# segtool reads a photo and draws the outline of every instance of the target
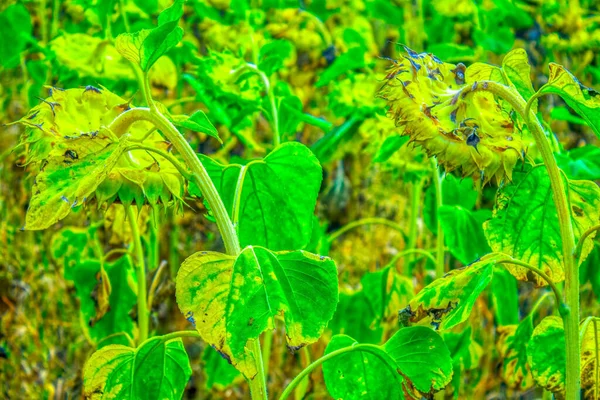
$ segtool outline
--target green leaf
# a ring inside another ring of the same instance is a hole
[[[339,355],[323,364],[323,372],[325,383],[330,395],[334,398],[347,400],[360,399],[368,399],[372,400],[383,399],[404,399],[401,383],[404,379],[398,373],[390,368],[377,356],[371,353],[360,351],[354,351]],[[357,343],[352,337],[344,335],[336,335],[331,339],[325,351],[326,355],[340,349],[349,347]],[[393,366],[393,362],[383,349],[378,348],[381,357],[386,358]]]
[[[493,278],[491,285],[491,292],[494,309],[494,316],[499,326],[512,325],[518,324],[519,318],[519,294],[517,280],[503,267],[495,267]]]
[[[474,59],[476,55],[475,48],[471,46],[453,43],[433,43],[427,46],[427,52],[435,54],[440,59],[448,63],[459,62],[464,62]]]
[[[504,58],[502,64],[502,70],[510,83],[519,93],[525,101],[528,101],[535,93],[531,80],[531,68],[529,64],[527,52],[521,48],[511,50]],[[537,110],[537,100],[535,100],[531,108],[536,114]]]
[[[427,394],[443,389],[452,379],[452,361],[450,353],[443,340],[437,333],[426,327],[408,327],[398,331],[382,346],[369,345],[361,348],[353,338],[343,335],[335,336],[327,347],[326,354],[345,348],[354,350],[343,353],[329,360],[322,365],[326,385],[332,397],[347,399],[377,399],[381,398],[400,399],[404,398],[403,394],[407,392],[416,394],[414,390]]]
[[[271,42],[270,42],[261,47],[259,54],[258,64],[258,68],[268,76],[269,76],[276,72],[283,67],[286,59],[290,57],[293,49],[291,43],[286,40],[276,40]]]
[[[437,279],[421,290],[405,309],[399,312],[399,317],[402,323],[411,323],[425,322],[441,330],[449,329],[467,320],[478,297],[491,281],[493,274],[493,264],[504,256],[494,256],[492,257],[484,257],[476,263],[461,269],[453,270],[442,278]]]
[[[373,162],[377,163],[386,161],[399,149],[406,143],[407,143],[410,137],[395,134],[386,138],[382,144],[373,160]]]
[[[364,290],[359,291],[351,294],[342,292],[339,295],[339,301],[334,315],[328,325],[332,333],[349,335],[363,343],[380,343],[382,339],[383,327],[376,315],[373,306]]]
[[[203,111],[199,110],[188,117],[184,115],[178,116],[173,116],[173,123],[178,127],[189,129],[196,132],[201,132],[206,134],[216,139],[221,143],[222,143],[217,130],[211,122]]]
[[[28,9],[21,3],[8,6],[0,15],[0,65],[7,69],[14,68],[19,65],[21,52],[25,50],[33,32],[33,27]]]
[[[64,218],[70,213],[71,209],[86,202],[92,195],[96,189],[106,178],[119,159],[128,144],[128,140],[122,140],[118,143],[111,143],[100,152],[90,154],[80,159],[74,160],[68,154],[68,150],[78,153],[76,150],[69,149],[60,156],[55,155],[48,157],[46,167],[37,175],[33,190],[33,194],[26,217],[25,229],[39,230],[47,228]]]
[[[409,301],[414,295],[414,291],[412,279],[401,275],[397,273],[394,266],[388,266],[378,271],[365,274],[361,280],[363,291],[371,305],[378,322],[395,320],[397,317],[397,311]]]
[[[264,248],[248,246],[237,258],[214,252],[199,252],[186,259],[179,271],[176,282],[177,301],[180,309],[187,319],[193,322],[205,341],[214,346],[241,372],[250,380],[256,373],[255,364],[245,351],[249,341],[256,340],[263,331],[274,328],[274,318],[283,314],[288,346],[293,350],[317,341],[335,310],[338,298],[337,268],[331,259],[300,251],[274,253]]]
[[[549,78],[548,83],[541,88],[538,93],[543,94],[550,93],[557,94],[562,97],[565,102],[585,120],[587,124],[600,139],[600,97],[598,92],[591,88],[587,87],[580,83],[578,79],[562,66],[554,63],[549,63]]]
[[[221,390],[231,385],[242,378],[242,375],[219,354],[216,350],[209,346],[207,346],[204,351],[202,358],[203,364],[202,371],[205,377],[205,387],[209,390],[214,387]]]
[[[388,340],[383,347],[397,365],[400,372],[416,389],[423,393],[429,393],[441,390],[451,381],[452,373],[452,360],[449,351],[440,335],[428,328],[416,326],[401,329]]]
[[[118,36],[116,40],[116,48],[122,56],[140,66],[143,72],[148,72],[157,60],[180,42],[183,36],[183,29],[178,26],[179,20],[183,14],[183,0],[176,0],[172,6],[166,9],[159,15],[158,22],[158,27],[151,29],[145,29],[132,33],[125,33]]]
[[[225,166],[203,155],[199,156],[218,191],[233,221],[237,223],[241,247],[256,245],[265,247],[275,251],[301,249],[308,244],[312,231],[312,219],[322,178],[322,170],[318,160],[306,146],[296,142],[288,142],[279,146],[263,159],[252,161],[245,165],[233,164]],[[190,194],[199,195],[199,191],[194,184],[190,184]]]
[[[577,147],[572,149],[565,153],[555,154],[559,167],[566,173],[568,177],[572,179],[595,180],[600,180],[600,148],[593,145],[585,145],[587,146]]]
[[[502,326],[498,328],[499,337],[497,346],[502,362],[502,368],[501,375],[505,383],[512,389],[522,391],[526,391],[533,387],[533,377],[530,370],[527,357],[527,347],[533,332],[532,316],[530,315],[517,324]]]
[[[442,182],[442,204],[445,206],[459,206],[468,210],[473,210],[477,202],[478,194],[473,185],[473,181],[469,179],[460,179],[452,175],[447,174]],[[432,232],[437,232],[437,216],[438,212],[435,197],[434,185],[432,183],[425,192],[425,201],[423,207],[423,218],[426,226]]]
[[[365,58],[366,48],[360,47],[353,47],[335,59],[335,60],[320,76],[315,86],[318,88],[326,85],[341,75],[352,70],[362,68],[365,66]]]
[[[572,114],[567,107],[553,107],[550,114],[550,117],[555,120],[564,121],[581,125],[586,125],[586,121],[583,119]]]
[[[562,246],[558,219],[549,179],[545,168],[534,168],[527,172],[514,170],[512,182],[498,191],[492,219],[484,224],[485,234],[491,247],[494,252],[502,252],[542,270],[555,282],[564,281]],[[576,241],[590,227],[597,224],[600,217],[600,189],[595,183],[588,181],[566,181],[569,194],[572,221]],[[518,280],[527,281],[531,280],[538,287],[547,285],[546,281],[539,276],[522,267],[507,264],[507,268]],[[584,259],[591,250],[593,244],[589,240],[584,247],[582,254]]]
[[[560,393],[565,391],[566,352],[565,354],[565,334],[562,321],[558,316],[550,316],[543,319],[540,324],[535,327],[531,338],[527,346],[527,352],[528,360],[534,380],[540,386],[554,393]]]
[[[467,265],[491,251],[485,238],[482,227],[483,221],[488,218],[491,213],[487,210],[480,210],[473,212],[459,206],[450,206],[444,205],[438,209],[438,217],[441,223],[444,234],[445,242],[453,256],[457,258],[461,263]]]
[[[181,339],[165,342],[159,337],[155,337],[144,342],[136,349],[120,345],[111,345],[95,352],[87,362],[84,368],[84,394],[85,398],[135,400],[139,399],[158,400],[169,399],[178,400],[182,397],[185,387],[192,372],[188,357]]]

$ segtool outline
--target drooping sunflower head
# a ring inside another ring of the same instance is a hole
[[[397,127],[401,128],[401,134],[410,136],[410,141],[422,147],[429,156],[435,156],[440,164],[449,172],[460,169],[463,176],[471,176],[475,179],[481,179],[484,184],[492,181],[499,185],[505,178],[511,180],[513,167],[522,156],[524,148],[520,133],[516,131],[509,114],[490,92],[480,91],[469,93],[469,88],[478,83],[469,81],[466,65],[444,63],[432,54],[418,53],[406,48],[407,55],[395,61],[388,71],[385,82],[380,91],[380,96],[386,100],[388,105],[388,116],[394,120]]]
[[[131,107],[127,101],[105,89],[88,86],[82,89],[52,90],[51,95],[16,123],[26,126],[16,150],[33,169],[35,176],[33,191],[26,220],[26,229],[44,229],[63,218],[74,208],[95,200],[98,207],[109,207],[115,200],[125,205],[158,205],[179,207],[182,200],[185,182],[175,167],[162,156],[144,149],[151,148],[158,152],[167,152],[169,146],[147,121],[136,121],[124,136],[118,137],[108,127],[114,119]]]

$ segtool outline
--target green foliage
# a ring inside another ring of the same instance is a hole
[[[84,393],[86,397],[97,399],[105,399],[116,398],[132,400],[141,398],[156,399],[180,399],[192,371],[187,354],[180,339],[165,342],[160,338],[152,338],[145,342],[135,349],[120,345],[110,345],[94,353],[85,365],[84,374]]]
[[[30,15],[26,7],[19,3],[10,5],[0,13],[0,65],[5,68],[13,68],[20,64],[20,55],[26,48],[28,43],[33,40],[31,36],[33,32],[33,28]]]
[[[452,363],[449,351],[441,337],[430,329],[423,327],[402,328],[382,346],[369,345],[363,349],[358,345],[355,351],[343,353],[326,362],[323,367],[326,384],[331,395],[336,398],[372,398],[373,394],[384,394],[390,398],[405,398],[402,391],[427,393],[440,390],[450,382],[452,374]],[[343,348],[352,348],[358,344],[350,336],[340,335],[332,339],[326,350],[326,355]],[[414,354],[419,354],[419,359],[414,358]]]
[[[240,245],[245,246],[251,245],[262,246],[275,251],[305,248],[309,241],[312,231],[312,217],[322,177],[321,166],[315,157],[307,147],[299,143],[284,143],[263,159],[251,161],[244,165],[236,164],[223,165],[201,154],[200,158],[220,194],[231,217],[238,226]],[[201,194],[193,182],[190,186],[190,193],[198,196]]]

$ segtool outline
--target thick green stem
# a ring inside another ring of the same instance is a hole
[[[383,225],[387,226],[403,234],[403,229],[401,225],[397,223],[387,219],[383,218],[365,218],[350,223],[344,226],[338,230],[330,234],[327,239],[329,243],[333,242],[336,239],[347,232],[357,227],[365,225],[372,225],[376,224]]]
[[[251,345],[250,349],[250,353],[255,356],[255,362],[257,369],[257,375],[252,379],[248,381],[250,387],[251,395],[252,400],[267,400],[266,375],[264,366],[259,338],[256,338]]]
[[[580,398],[581,375],[579,329],[580,304],[579,299],[579,269],[574,261],[575,247],[575,240],[567,195],[561,174],[549,143],[537,118],[518,93],[514,89],[492,81],[479,82],[464,90],[464,94],[479,91],[489,91],[508,102],[513,108],[525,121],[536,143],[548,173],[559,222],[565,273],[564,302],[567,311],[562,315],[565,328],[566,350],[566,400],[575,400]]]
[[[190,145],[165,116],[157,111],[153,111],[147,108],[133,108],[121,114],[113,121],[109,127],[111,131],[118,135],[124,134],[135,121],[147,121],[153,123],[165,136],[173,145],[175,149],[179,152],[188,168],[191,172],[191,179],[200,189],[207,201],[215,218],[218,227],[223,239],[226,251],[230,255],[237,256],[240,252],[240,248],[235,229],[230,219],[226,209],[221,199],[206,170],[193,150]]]
[[[444,276],[445,272],[445,252],[444,235],[440,218],[437,215],[437,211],[443,206],[442,189],[442,179],[438,171],[437,159],[431,158],[432,170],[432,177],[434,186],[436,203],[436,217],[437,223],[436,246],[436,278],[440,278]]]
[[[325,362],[343,354],[356,351],[363,351],[372,354],[377,357],[393,371],[396,372],[398,367],[395,364],[379,346],[371,344],[360,344],[356,343],[351,346],[336,350],[314,361],[292,380],[292,381],[286,388],[278,400],[285,400],[294,390],[300,382],[319,366]],[[399,385],[403,384],[400,377],[397,373],[394,373]]]
[[[148,338],[149,324],[149,313],[147,305],[147,295],[146,272],[144,260],[144,254],[141,242],[141,238],[139,230],[136,216],[131,206],[125,206],[128,221],[130,225],[133,240],[136,268],[136,272],[138,284],[137,297],[138,319],[139,336],[138,337],[138,344],[144,341]]]

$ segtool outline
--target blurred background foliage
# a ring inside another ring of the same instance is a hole
[[[216,127],[222,144],[212,136],[189,130],[187,137],[197,151],[220,161],[243,163],[269,153],[274,130],[286,141],[299,141],[309,146],[323,165],[324,177],[315,214],[312,238],[306,250],[333,257],[339,268],[340,304],[324,338],[305,352],[289,353],[282,335],[274,335],[270,360],[269,394],[274,398],[311,358],[320,357],[331,334],[346,333],[360,342],[381,343],[397,330],[397,314],[415,293],[434,278],[434,264],[423,254],[404,255],[403,250],[415,248],[435,251],[437,218],[441,218],[450,268],[459,268],[489,251],[481,226],[490,216],[495,189],[481,188],[475,181],[448,174],[443,181],[443,205],[437,213],[430,164],[422,151],[409,145],[386,116],[383,101],[376,97],[390,59],[396,58],[405,45],[419,52],[431,52],[444,61],[499,63],[512,48],[524,48],[532,65],[534,88],[543,85],[549,61],[567,66],[587,86],[598,86],[600,79],[600,4],[595,0],[253,0],[187,0],[182,26],[185,33],[182,42],[158,62],[150,74],[153,94],[173,113],[191,113],[200,107]],[[0,129],[0,397],[8,399],[68,399],[81,397],[83,364],[94,350],[109,343],[126,343],[135,328],[135,280],[128,251],[131,243],[122,205],[80,210],[46,231],[22,231],[31,188],[22,156],[14,151],[21,129],[11,124]],[[3,1],[0,5],[0,124],[14,122],[45,98],[49,88],[105,87],[134,103],[141,102],[134,71],[115,49],[114,40],[117,34],[154,26],[158,13],[171,3],[167,0],[41,0],[33,1]],[[537,398],[544,395],[533,389],[530,375],[515,380],[505,339],[539,299],[530,286],[518,284],[508,273],[498,270],[489,294],[480,298],[466,327],[444,334],[455,363],[453,384],[445,391],[446,398]],[[150,279],[156,283],[150,328],[160,334],[190,327],[175,305],[173,279],[181,261],[198,250],[221,250],[223,245],[202,201],[188,196],[180,211],[139,207]],[[600,154],[594,134],[556,96],[545,101],[539,111],[554,136],[561,168],[572,178],[600,180]],[[247,387],[241,376],[214,351],[199,341],[187,345],[194,373],[183,398],[247,398]],[[596,249],[582,266],[583,308],[597,309],[600,292],[600,252]],[[316,399],[329,398],[320,373],[315,373],[296,396]],[[248,63],[259,66],[267,82],[241,68]],[[102,299],[102,279],[112,282],[110,299]],[[551,309],[548,301],[536,308],[538,320]]]

